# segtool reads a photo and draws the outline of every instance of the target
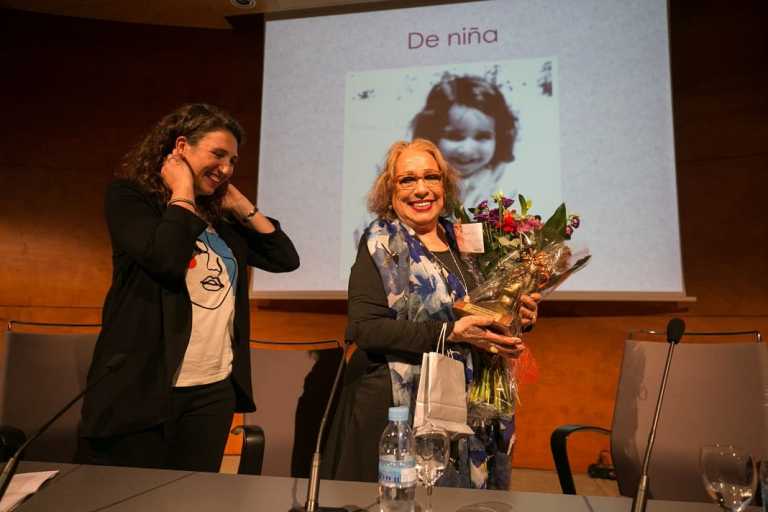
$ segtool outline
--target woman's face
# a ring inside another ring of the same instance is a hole
[[[428,152],[412,149],[407,149],[400,154],[395,165],[394,190],[392,198],[392,207],[400,219],[419,233],[426,233],[436,228],[438,216],[444,207],[444,192],[442,174],[434,158]]]
[[[490,116],[477,109],[455,103],[448,112],[448,123],[444,128],[437,145],[448,162],[455,168],[462,178],[469,178],[479,171],[487,167],[492,159],[496,149],[495,120]]]
[[[206,134],[195,144],[190,144],[186,138],[180,137],[177,141],[176,147],[189,164],[193,174],[195,195],[212,195],[218,187],[228,182],[234,172],[234,168],[238,158],[238,145],[237,140],[232,133],[226,130],[216,130]]]

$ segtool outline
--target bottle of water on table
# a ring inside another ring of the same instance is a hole
[[[379,445],[379,500],[381,512],[413,512],[415,508],[415,493],[417,481],[417,474],[415,465],[413,433],[409,423],[409,412],[408,407],[390,407],[389,412],[389,423],[382,434]]]

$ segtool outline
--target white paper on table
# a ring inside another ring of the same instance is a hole
[[[12,510],[18,506],[24,499],[38,491],[42,484],[56,475],[59,471],[43,471],[41,472],[36,472],[17,474],[13,476],[4,496],[0,502],[0,512],[6,512]]]

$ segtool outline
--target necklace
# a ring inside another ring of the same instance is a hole
[[[465,299],[469,303],[469,291],[466,280],[465,280],[462,269],[453,253],[452,248],[451,250],[450,244],[446,244],[448,247],[449,253],[458,271],[466,294]]]
[[[447,247],[452,260],[458,272],[465,291],[465,300],[469,303],[469,289],[460,264],[459,263],[452,250],[447,234],[446,235],[445,230],[442,226],[439,226],[439,231],[442,235],[442,239],[444,236],[444,242]],[[450,269],[446,268],[437,256],[434,257],[438,262],[446,271],[446,272],[450,273]]]

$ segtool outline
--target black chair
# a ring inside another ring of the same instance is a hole
[[[342,350],[337,340],[309,341],[285,341],[251,340],[251,371],[257,412],[244,414],[244,424],[233,429],[232,434],[244,434],[238,473],[242,474],[307,477],[322,412],[327,400]]]
[[[768,453],[768,350],[758,331],[687,333],[684,337],[701,336],[727,337],[746,334],[755,338],[756,343],[690,343],[684,340],[675,349],[649,469],[650,496],[656,499],[687,501],[711,501],[703,487],[698,466],[699,446],[720,442],[735,444],[750,449],[757,460],[765,459]],[[563,425],[554,430],[550,439],[553,458],[563,494],[576,494],[567,452],[567,440],[571,433],[589,431],[610,435],[611,453],[620,494],[631,497],[635,494],[667,355],[668,343],[631,339],[638,333],[630,333],[630,339],[626,340],[611,429],[585,425]],[[665,333],[651,331],[637,331],[653,336],[660,336]]]
[[[100,324],[63,324],[11,321],[3,335],[0,350],[0,441],[0,451],[7,458],[32,434],[84,388],[89,367],[98,332],[67,334],[50,332],[51,328],[98,328]],[[52,425],[49,430],[27,448],[24,455],[24,460],[62,462],[72,462],[77,447],[77,429],[80,418],[81,403],[79,402]],[[44,332],[23,332],[15,330],[21,326]]]
[[[263,465],[265,442],[265,437],[263,429],[259,426],[255,425],[247,425],[243,424],[232,429],[231,433],[236,435],[243,434],[243,439],[238,470],[238,474],[261,475]]]

